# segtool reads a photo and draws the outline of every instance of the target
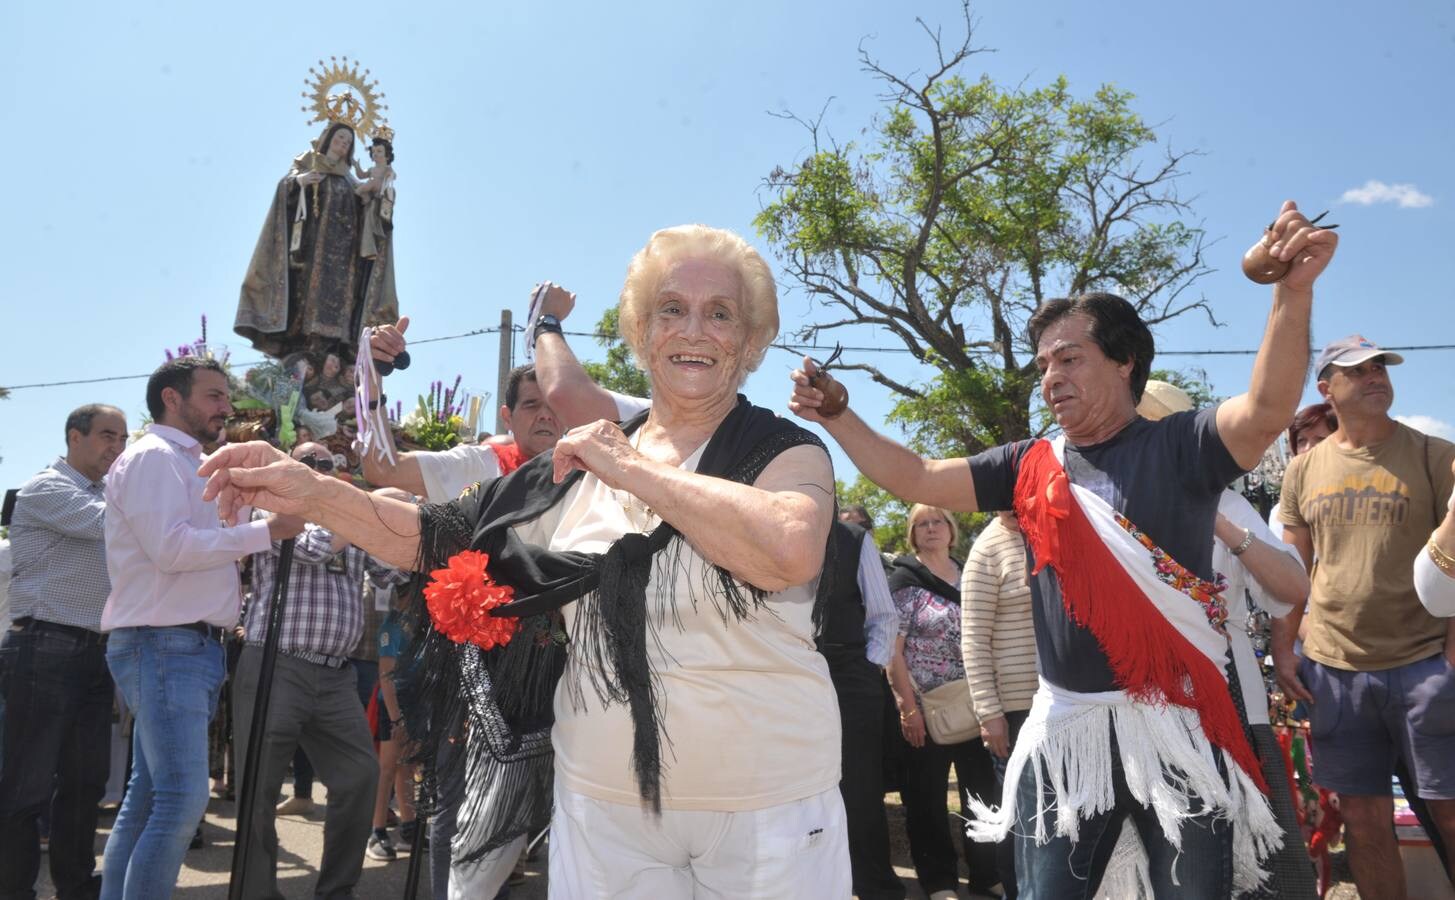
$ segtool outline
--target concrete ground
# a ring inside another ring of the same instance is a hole
[[[202,826],[206,845],[187,854],[174,897],[184,900],[223,900],[227,898],[235,830],[235,803],[213,798]],[[278,866],[278,888],[288,900],[308,900],[311,896],[322,851],[323,815],[325,793],[321,784],[316,787],[319,799],[314,813],[306,817],[296,816],[279,817],[277,824],[280,847]],[[356,896],[362,900],[395,900],[403,897],[410,856],[395,834],[395,844],[400,850],[398,859],[387,863],[366,858]],[[903,813],[896,793],[886,796],[890,821],[893,858],[896,870],[905,883],[909,900],[922,900],[925,896],[916,883],[903,828]],[[525,883],[511,889],[510,900],[545,900],[548,843],[544,843],[534,857],[525,864]],[[98,863],[114,818],[114,810],[103,812],[96,843]],[[1341,882],[1332,888],[1326,900],[1359,900],[1352,883]],[[54,897],[43,858],[41,883],[36,886],[40,898]],[[416,898],[430,900],[427,860]],[[1336,877],[1348,878],[1341,859],[1336,860]]]

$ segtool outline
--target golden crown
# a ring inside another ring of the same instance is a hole
[[[360,71],[358,61],[350,61],[347,56],[339,57],[329,56],[330,64],[319,59],[317,68],[309,67],[310,76],[304,83],[311,89],[302,93],[303,98],[312,102],[300,108],[304,113],[313,113],[308,122],[326,122],[347,124],[360,136],[375,135],[392,141],[393,131],[387,124],[385,94],[377,91],[379,84],[377,80],[369,81],[370,69]]]

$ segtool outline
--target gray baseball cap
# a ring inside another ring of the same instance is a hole
[[[1314,367],[1314,375],[1319,376],[1331,365],[1342,367],[1353,367],[1376,357],[1383,357],[1385,365],[1397,365],[1404,362],[1403,356],[1397,353],[1385,350],[1361,335],[1351,335],[1330,343],[1323,350],[1318,357]]]

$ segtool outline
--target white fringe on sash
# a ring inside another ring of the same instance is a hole
[[[1154,811],[1169,842],[1180,852],[1182,820],[1211,812],[1232,824],[1234,891],[1239,894],[1259,887],[1269,875],[1262,863],[1282,844],[1282,832],[1262,791],[1228,754],[1214,749],[1203,734],[1196,711],[1180,707],[1133,702],[1124,692],[1080,693],[1065,691],[1043,680],[1007,765],[1001,806],[995,810],[973,797],[969,804],[974,816],[966,831],[975,841],[994,842],[1003,838],[1017,822],[1017,789],[1026,766],[1032,763],[1038,800],[1034,816],[1036,844],[1045,844],[1053,835],[1078,840],[1080,820],[1112,810],[1115,802],[1110,752],[1112,727],[1115,731],[1126,783],[1136,801]],[[1145,850],[1127,844],[1128,835],[1135,840],[1134,828],[1122,828],[1123,837],[1103,879],[1102,897],[1108,884],[1140,884],[1147,897],[1151,895]],[[1228,780],[1218,772],[1214,752],[1221,753]],[[1055,799],[1048,807],[1044,798],[1048,786]],[[1118,900],[1136,893],[1118,891]]]

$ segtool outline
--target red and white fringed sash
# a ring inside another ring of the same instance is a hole
[[[1233,701],[1224,667],[1230,660],[1220,589],[1186,571],[1094,493],[1070,483],[1062,464],[1063,440],[1034,444],[1021,461],[1014,500],[1022,531],[1035,556],[1037,573],[1049,564],[1057,577],[1067,613],[1096,637],[1122,690],[1095,694],[1076,693],[1043,681],[1008,762],[1001,807],[995,810],[973,799],[969,835],[980,841],[999,841],[1017,821],[1017,788],[1028,765],[1034,775],[1037,799],[1034,833],[1037,843],[1048,842],[1051,832],[1077,840],[1080,819],[1110,810],[1114,804],[1110,737],[1115,734],[1127,787],[1138,803],[1155,811],[1169,842],[1181,849],[1181,820],[1209,813],[1232,822],[1235,887],[1241,892],[1257,886],[1267,877],[1262,862],[1281,844],[1281,831],[1269,807],[1262,772]],[[1131,829],[1123,828],[1123,838],[1098,896],[1134,861],[1131,882],[1146,888],[1146,858]]]
[[[1076,623],[1090,630],[1106,654],[1119,687],[1134,701],[1181,706],[1195,711],[1208,742],[1225,752],[1266,792],[1260,766],[1233,701],[1225,668],[1230,659],[1225,610],[1216,588],[1194,577],[1139,533],[1132,524],[1094,493],[1070,483],[1062,464],[1064,439],[1039,441],[1024,455],[1019,471],[1014,500],[1022,532],[1034,553],[1037,572],[1049,565],[1056,573],[1066,611]]]

